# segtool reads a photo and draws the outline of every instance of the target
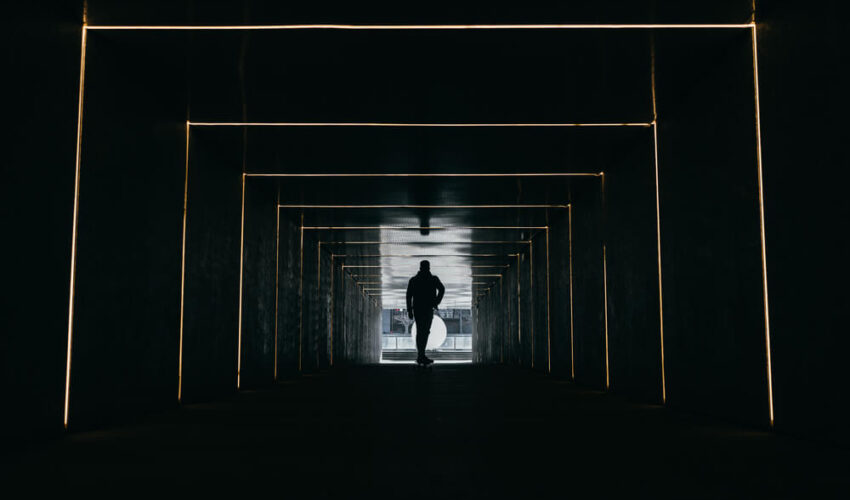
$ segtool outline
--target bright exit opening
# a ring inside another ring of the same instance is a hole
[[[428,356],[437,363],[467,363],[472,361],[472,322],[470,309],[439,309],[435,313],[426,350]],[[408,318],[407,309],[383,309],[382,314],[382,363],[413,363],[416,358],[416,333],[415,322]]]

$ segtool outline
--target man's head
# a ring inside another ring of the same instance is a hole
[[[420,263],[420,271],[430,272],[430,262],[427,260],[422,260]]]

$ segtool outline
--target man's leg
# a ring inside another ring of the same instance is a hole
[[[433,319],[433,313],[432,309],[427,311],[415,311],[414,313],[417,331],[417,342],[418,359],[423,360],[425,359],[425,352],[428,338],[430,334],[430,329]]]

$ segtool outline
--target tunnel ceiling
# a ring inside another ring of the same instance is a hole
[[[517,254],[528,249],[529,242],[546,231],[550,210],[566,211],[572,189],[598,189],[599,179],[595,174],[585,176],[505,177],[258,177],[257,181],[276,182],[280,196],[281,216],[299,220],[303,213],[303,225],[325,251],[340,259],[344,270],[363,287],[369,295],[380,296],[385,307],[404,307],[407,280],[417,272],[420,259],[430,260],[433,271],[447,287],[446,307],[469,307],[476,296],[500,284],[504,270],[515,261]]]
[[[500,278],[474,271],[508,265],[522,247],[545,228],[553,211],[564,210],[578,192],[599,189],[600,173],[646,145],[651,137],[650,30],[310,30],[155,32],[90,32],[99,50],[120,52],[125,65],[143,64],[152,53],[169,53],[181,46],[192,66],[186,71],[179,57],[157,59],[156,73],[188,78],[192,141],[212,151],[229,141],[245,149],[241,167],[257,182],[275,183],[279,191],[281,217],[318,229],[309,229],[328,254],[350,256],[346,265],[381,266],[346,269],[363,276],[387,306],[401,306],[406,282],[424,257],[449,288],[447,300],[468,307],[479,289],[490,287]],[[618,19],[608,19],[599,3],[589,2],[567,8],[559,22],[686,22],[692,13],[680,7],[647,3],[627,9],[617,2]],[[243,11],[255,23],[295,22],[300,14],[312,23],[325,17],[257,2]],[[94,3],[92,24],[119,24],[129,15],[137,25],[145,17],[132,2],[119,8]],[[400,11],[342,11],[340,22],[410,22]],[[478,12],[453,12],[442,22],[520,22],[514,15],[486,10]],[[750,5],[745,1],[717,7],[718,22],[741,22]],[[199,8],[194,24],[232,22],[232,15],[208,6]],[[351,174],[438,174],[442,177],[358,177]],[[179,25],[182,14],[165,7],[156,24],[172,14]],[[708,19],[705,5],[698,10],[701,23]],[[522,172],[551,176],[510,176]],[[727,18],[740,9],[742,19]],[[347,176],[292,177],[322,174]]]

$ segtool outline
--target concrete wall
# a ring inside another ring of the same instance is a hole
[[[549,279],[551,335],[551,372],[555,375],[561,377],[570,377],[572,360],[571,349],[572,320],[570,274],[570,250],[570,209],[554,208],[548,210],[549,242]]]
[[[848,307],[848,240],[845,229],[850,212],[843,178],[849,162],[845,136],[848,107],[848,74],[838,62],[844,54],[846,27],[838,2],[829,1],[812,10],[793,2],[760,2],[758,39],[764,172],[764,193],[776,426],[777,431],[850,444],[850,435],[842,417],[847,414],[846,374]]]
[[[603,262],[602,250],[603,240],[601,208],[602,204],[601,185],[597,183],[597,187],[575,192],[572,199],[572,220],[573,282],[575,379],[578,383],[596,388],[603,388],[605,384],[605,337]]]
[[[20,2],[5,6],[11,22],[5,30],[7,47],[3,55],[8,97],[5,104],[6,125],[12,134],[5,136],[4,158],[0,165],[3,180],[0,184],[0,229],[3,235],[4,268],[0,307],[0,377],[7,407],[0,417],[0,435],[5,440],[22,440],[61,432],[64,394],[72,223],[73,217],[76,137],[82,6],[82,1],[54,1],[50,2]]]
[[[98,426],[176,403],[179,326],[182,222],[185,170],[185,115],[186,111],[185,52],[179,37],[140,35],[134,39],[90,32],[87,39],[86,83],[80,179],[76,279],[69,420],[75,428]]]
[[[191,140],[186,242],[186,264],[183,348],[183,402],[197,401],[232,392],[236,389],[239,300],[239,277],[242,187],[242,152],[241,135],[238,129],[224,128],[193,128]]]
[[[764,316],[760,250],[756,146],[751,37],[747,30],[709,31],[698,35],[657,33],[657,94],[659,125],[659,163],[665,342],[668,401],[670,405],[759,425],[768,425]]]
[[[621,158],[613,158],[609,167],[605,171],[605,203],[602,223],[606,248],[607,280],[607,308],[610,382],[612,390],[632,396],[640,400],[660,403],[662,399],[662,383],[659,297],[654,163],[652,129],[646,128],[641,139],[629,149],[621,152]]]
[[[241,387],[254,387],[270,383],[274,380],[275,346],[275,333],[277,250],[277,185],[273,180],[248,177],[245,186],[244,260],[242,332]]]
[[[292,210],[280,209],[279,243],[277,318],[277,362],[278,378],[284,378],[294,376],[299,373],[299,360],[301,324],[301,303],[299,285],[301,273],[300,261],[301,213]]]

